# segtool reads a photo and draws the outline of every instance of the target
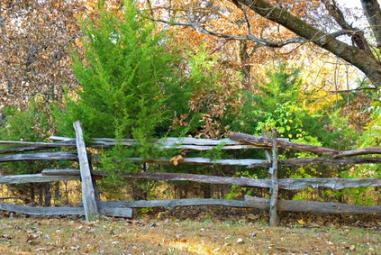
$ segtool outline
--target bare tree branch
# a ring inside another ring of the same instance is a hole
[[[372,53],[368,43],[365,38],[364,34],[365,33],[357,28],[355,28],[346,21],[343,13],[338,6],[335,0],[321,0],[324,4],[327,10],[330,15],[342,29],[349,31],[352,31],[351,36],[353,44],[357,46],[359,48],[365,50],[368,54],[372,55]]]
[[[298,35],[341,58],[355,66],[365,73],[370,80],[377,86],[381,86],[381,65],[379,61],[374,58],[373,54],[369,54],[366,50],[351,46],[337,39],[333,36],[324,32],[298,17],[292,14],[285,9],[273,4],[266,0],[237,0],[239,3],[248,7],[256,13],[267,19],[268,19],[281,25]]]
[[[250,24],[248,22],[247,18],[245,18],[245,21],[247,29],[247,35],[235,35],[222,33],[210,30],[192,20],[188,22],[183,22],[166,20],[162,19],[150,19],[153,21],[162,23],[167,24],[173,26],[179,26],[190,27],[201,33],[202,33],[229,40],[246,41],[251,41],[260,46],[265,46],[275,48],[280,48],[289,44],[302,43],[308,42],[305,38],[301,37],[295,37],[279,41],[274,41],[270,40],[260,37],[254,36],[251,32]],[[328,35],[334,38],[349,34],[353,33],[353,30],[342,30],[332,33]]]
[[[380,6],[377,0],[361,0],[362,8],[363,6],[364,13],[370,25],[376,40],[377,48],[381,48],[381,11]]]

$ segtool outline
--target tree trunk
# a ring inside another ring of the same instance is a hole
[[[251,88],[251,69],[249,64],[248,63],[250,57],[248,53],[248,46],[247,48],[248,42],[246,41],[240,41],[238,42],[239,46],[239,58],[241,67],[241,71],[243,78],[244,87],[248,90],[252,89]]]
[[[50,187],[51,187],[50,183],[46,183],[43,188],[44,190],[44,205],[49,207],[51,204],[51,194]]]
[[[57,205],[61,203],[60,198],[61,193],[60,192],[60,183],[58,182],[56,182],[54,186],[54,204]]]
[[[38,198],[39,198],[38,204],[39,206],[43,206],[44,202],[44,196],[43,187],[42,185],[38,185],[38,196],[39,194]]]
[[[265,18],[275,22],[287,28],[296,34],[308,40],[350,63],[365,73],[366,76],[377,86],[381,86],[381,64],[371,55],[370,55],[364,50],[351,46],[320,30],[293,15],[285,9],[279,7],[271,4],[265,0],[236,0],[240,3],[248,7],[255,12]]]
[[[381,48],[381,13],[380,6],[377,0],[361,0],[361,2],[365,16],[367,17],[368,22],[371,27],[372,30],[375,37],[376,43],[377,48]]]

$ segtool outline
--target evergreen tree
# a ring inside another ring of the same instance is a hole
[[[73,135],[72,123],[76,120],[80,120],[86,138],[95,137],[113,137],[119,140],[123,138],[132,138],[137,140],[137,146],[127,148],[122,145],[118,145],[101,155],[101,170],[108,171],[114,185],[122,172],[134,172],[138,170],[138,165],[122,159],[131,156],[138,156],[146,159],[158,156],[159,152],[150,141],[153,137],[162,137],[168,134],[174,114],[182,114],[189,111],[188,102],[192,92],[191,83],[182,79],[179,54],[168,46],[169,39],[163,33],[156,30],[154,24],[142,19],[132,1],[124,1],[123,17],[118,17],[101,7],[95,19],[86,19],[81,25],[83,34],[81,51],[73,54],[73,71],[80,85],[74,96],[70,98],[68,93],[65,99],[64,108],[55,110],[55,116],[57,128],[60,133],[66,135]]]
[[[167,39],[163,33],[157,33],[153,24],[140,18],[132,1],[125,1],[124,8],[124,15],[121,19],[103,9],[99,9],[99,14],[95,20],[88,19],[81,24],[83,35],[83,57],[77,52],[73,57],[73,71],[80,85],[74,98],[66,97],[65,105],[63,111],[56,111],[57,126],[62,134],[72,135],[72,122],[79,119],[88,137],[112,137],[135,138],[143,145],[150,137],[166,135],[174,111],[185,111],[187,107],[186,103],[191,93],[186,84],[180,84],[179,57],[166,44]],[[182,105],[173,103],[173,101],[182,102]]]

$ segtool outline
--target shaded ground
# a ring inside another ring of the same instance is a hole
[[[245,219],[235,220],[230,219],[225,221],[204,219],[196,220],[184,220],[173,218],[163,220],[150,218],[137,220],[105,219],[89,224],[77,219],[2,218],[0,222],[0,254],[233,254],[381,254],[381,224],[377,223],[368,228],[343,225],[339,226],[331,225],[320,226],[300,219],[292,223],[288,222],[284,227],[269,228],[263,220],[249,218]]]

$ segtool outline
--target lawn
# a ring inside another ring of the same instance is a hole
[[[197,220],[181,220],[176,218],[162,219],[151,218],[135,220],[111,219],[102,219],[93,223],[87,223],[79,219],[49,219],[17,218],[2,218],[0,222],[0,254],[201,254],[322,254],[381,254],[381,230],[380,225],[366,228],[344,225],[337,226],[333,225],[320,226],[316,224],[304,223],[303,220],[295,221],[295,224],[288,224],[282,227],[269,228],[264,221],[243,219],[235,220],[230,219],[225,221],[205,219]]]

